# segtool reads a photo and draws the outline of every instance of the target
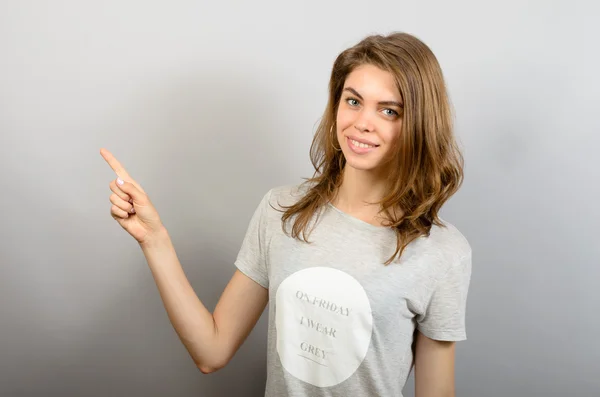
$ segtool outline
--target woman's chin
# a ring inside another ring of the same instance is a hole
[[[351,155],[346,157],[346,165],[356,170],[361,171],[375,171],[378,167],[378,163],[372,159],[362,158],[356,158]]]

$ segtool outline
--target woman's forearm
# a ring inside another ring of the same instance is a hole
[[[202,303],[197,296],[189,282],[178,259],[177,255],[167,230],[164,229],[141,247],[153,276],[169,318],[180,339],[196,364],[204,372],[209,372],[213,368],[218,368],[224,365],[216,340],[216,330],[213,316]]]

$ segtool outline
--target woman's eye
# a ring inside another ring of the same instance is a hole
[[[351,105],[352,106],[356,106],[358,105],[358,101],[356,99],[350,98],[348,100],[347,98],[347,103]]]
[[[384,109],[384,112],[390,112],[386,114],[389,116],[397,116],[398,114],[395,110],[389,109]]]

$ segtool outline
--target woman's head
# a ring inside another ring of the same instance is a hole
[[[304,234],[310,216],[334,196],[345,167],[352,167],[387,182],[386,193],[380,203],[389,223],[398,233],[398,254],[412,239],[429,232],[432,223],[440,224],[437,214],[442,205],[461,186],[463,174],[462,157],[456,145],[452,125],[452,116],[444,79],[439,63],[429,47],[412,35],[404,33],[394,33],[386,36],[380,35],[368,36],[354,46],[343,51],[335,60],[330,78],[328,103],[311,147],[311,159],[316,170],[311,190],[304,200],[289,208],[284,215],[284,220],[298,214],[292,234],[298,236],[300,231]]]
[[[336,99],[335,114],[331,116],[335,119],[330,135],[333,146],[341,148],[341,153],[335,153],[343,156],[347,166],[370,173],[374,176],[385,174],[385,170],[389,167],[389,160],[395,156],[397,144],[402,131],[403,111],[403,102],[393,74],[372,64],[364,63],[353,68],[340,83],[342,89],[341,93],[335,93]]]

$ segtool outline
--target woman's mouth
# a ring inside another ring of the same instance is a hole
[[[347,142],[348,146],[354,153],[359,154],[365,154],[370,152],[376,149],[379,145],[375,145],[369,144],[362,142],[360,142],[351,138],[347,137]]]

